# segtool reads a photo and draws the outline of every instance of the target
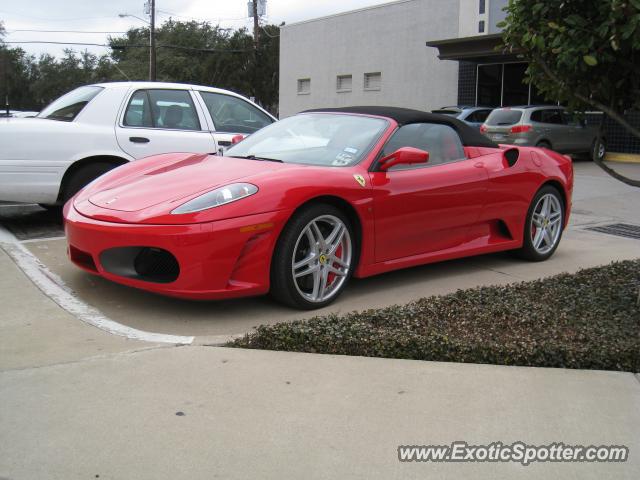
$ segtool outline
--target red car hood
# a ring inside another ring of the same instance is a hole
[[[96,185],[95,190],[90,186],[87,193],[88,201],[95,206],[105,209],[124,212],[135,212],[160,204],[181,204],[180,200],[238,181],[273,170],[284,165],[271,162],[239,159],[206,155],[191,155],[182,157],[176,161],[147,168],[104,185]]]

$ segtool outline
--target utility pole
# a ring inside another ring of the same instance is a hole
[[[149,81],[156,81],[156,53],[155,30],[155,0],[148,0],[149,4],[150,12],[149,10],[150,18],[150,46],[149,69]]]
[[[9,90],[9,83],[8,60],[8,49],[4,49],[4,70],[5,92],[5,104],[6,116],[9,117],[10,113]]]
[[[258,102],[258,90],[257,86],[259,81],[259,72],[260,70],[259,65],[260,61],[259,54],[259,48],[260,44],[259,37],[259,15],[258,0],[251,0],[251,12],[253,17],[254,27],[253,35],[254,39],[253,60],[253,81],[252,92],[253,94],[251,100]]]
[[[253,0],[252,5],[253,12],[254,30],[254,48],[256,55],[259,48],[259,27],[258,4],[258,0]]]

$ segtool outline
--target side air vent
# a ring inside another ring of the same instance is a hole
[[[513,167],[516,163],[519,157],[519,150],[515,148],[510,148],[512,149],[505,150],[503,154],[509,166],[509,167]]]

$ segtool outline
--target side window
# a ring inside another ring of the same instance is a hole
[[[196,110],[189,92],[185,90],[170,90],[158,89],[156,90],[139,90],[132,95],[124,117],[124,125],[141,127],[186,130],[201,130]]]
[[[250,134],[272,123],[272,119],[261,111],[249,103],[239,98],[233,96],[217,93],[200,91],[200,93],[211,116],[217,131],[232,133],[246,133]]]
[[[536,110],[538,111],[533,111],[530,116],[531,121],[540,122],[544,121],[543,120],[543,115],[542,117],[543,110]]]
[[[483,123],[487,118],[491,111],[492,110],[478,110],[476,111],[471,113],[466,119],[466,121],[476,123]]]
[[[391,168],[391,170],[397,170],[413,168],[418,168],[452,162],[465,158],[464,149],[457,132],[452,128],[446,125],[423,123],[417,123],[401,126],[388,141],[383,150],[383,156],[388,155],[400,148],[407,146],[421,149],[429,152],[430,155],[428,164],[418,164],[414,166],[402,165],[398,165]]]
[[[148,96],[146,90],[137,90],[132,96],[126,110],[124,120],[124,125],[129,126],[153,128],[153,124]]]
[[[549,124],[564,124],[564,122],[561,110],[541,110],[541,118],[542,118],[541,122]]]
[[[565,124],[572,126],[578,126],[581,124],[579,119],[578,117],[566,111],[562,112],[563,119]]]

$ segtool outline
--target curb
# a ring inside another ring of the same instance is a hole
[[[81,321],[111,334],[137,340],[155,343],[163,343],[181,345],[191,345],[196,337],[174,335],[143,331],[121,324],[110,319],[94,308],[84,303],[69,289],[59,277],[52,272],[24,247],[18,242],[5,242],[10,235],[0,230],[4,235],[0,237],[0,247],[18,267],[34,284],[40,290],[59,306]]]
[[[607,161],[615,162],[620,163],[633,163],[640,164],[640,154],[636,154],[622,153],[611,152],[606,154],[605,159]]]

